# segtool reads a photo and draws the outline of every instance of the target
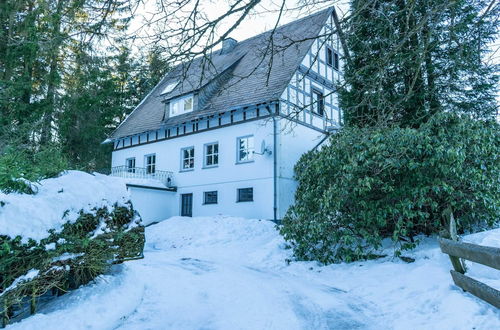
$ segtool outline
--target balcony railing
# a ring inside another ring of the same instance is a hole
[[[134,167],[132,168],[125,166],[119,166],[115,167],[112,167],[110,175],[113,176],[125,178],[150,179],[153,179],[161,182],[167,187],[173,187],[173,173],[169,171],[165,171],[157,170],[151,171],[151,169]]]

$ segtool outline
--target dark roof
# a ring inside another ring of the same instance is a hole
[[[212,54],[209,61],[202,57],[195,58],[192,62],[181,64],[170,71],[113,133],[110,138],[115,139],[158,129],[164,126],[169,126],[229,110],[238,107],[258,104],[278,100],[312,44],[313,40],[318,36],[333,8],[329,8],[279,27],[273,31],[268,31],[240,42],[229,52],[223,53],[219,50]],[[189,113],[164,120],[164,107],[163,100],[198,90],[237,62],[232,71],[230,78],[226,80],[220,89],[204,104],[203,108]],[[181,82],[170,93],[162,94],[166,86],[177,81]]]

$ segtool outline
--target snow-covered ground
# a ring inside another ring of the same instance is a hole
[[[59,298],[43,308],[40,313],[10,326],[6,329],[253,329],[496,329],[500,329],[500,311],[453,286],[449,271],[451,267],[448,257],[441,253],[432,239],[425,240],[414,253],[408,254],[417,260],[410,264],[392,258],[347,264],[320,266],[312,262],[286,262],[291,256],[291,251],[284,248],[285,244],[271,222],[227,217],[205,218],[187,218],[175,217],[147,228],[147,241],[144,259],[130,262],[116,267],[113,274],[101,277],[95,284],[89,285]],[[470,275],[500,289],[499,272],[471,263]],[[500,229],[468,236],[466,240],[492,246],[500,246]]]

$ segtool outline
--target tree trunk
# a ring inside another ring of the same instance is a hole
[[[56,11],[52,16],[53,20],[52,21],[53,27],[51,35],[51,44],[48,61],[50,62],[47,84],[47,91],[44,105],[44,111],[41,136],[41,144],[46,144],[52,140],[52,124],[54,119],[55,95],[58,77],[58,62],[59,52],[62,42],[62,38],[60,29],[61,27],[61,16],[64,0],[59,0],[57,4]]]

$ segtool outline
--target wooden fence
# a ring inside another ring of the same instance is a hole
[[[453,241],[448,239],[440,238],[439,243],[442,252],[449,255],[451,261],[454,268],[451,272],[451,275],[455,284],[464,290],[500,309],[500,291],[497,290],[485,284],[465,275],[465,268],[459,258],[482,264],[486,266],[500,270],[500,248],[488,247],[469,243]]]

